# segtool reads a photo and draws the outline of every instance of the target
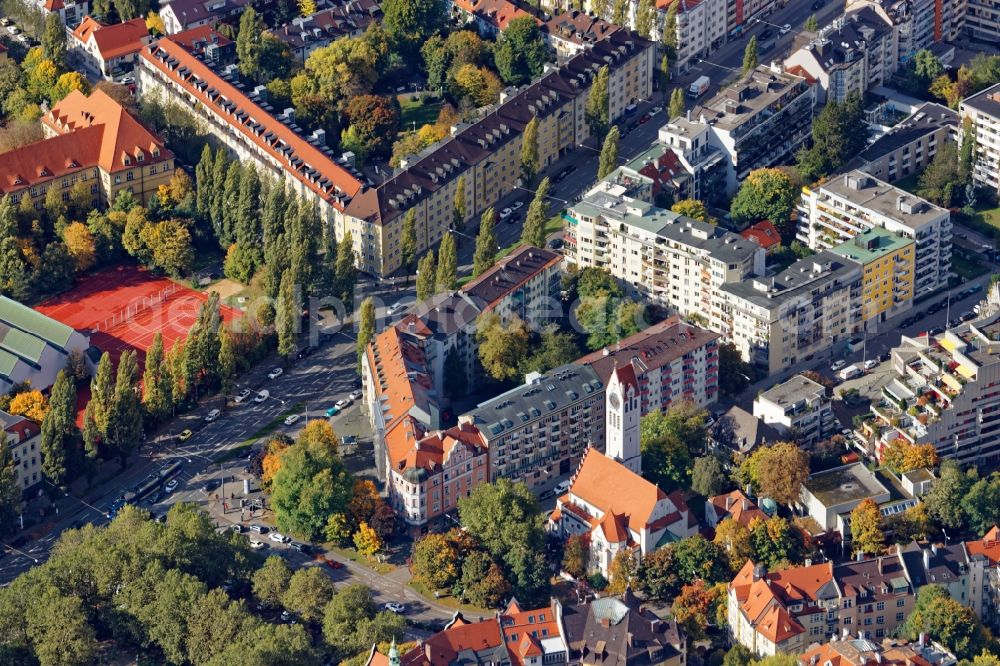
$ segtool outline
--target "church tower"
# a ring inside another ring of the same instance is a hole
[[[641,405],[638,384],[633,364],[616,367],[609,380],[606,392],[606,455],[618,461],[637,474],[641,474],[640,429]]]

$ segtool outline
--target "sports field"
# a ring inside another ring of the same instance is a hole
[[[81,277],[72,289],[46,301],[35,309],[75,329],[91,332],[91,343],[103,351],[108,351],[115,361],[123,350],[134,349],[138,352],[140,367],[156,332],[161,332],[165,348],[169,349],[176,340],[184,337],[195,322],[200,305],[207,300],[207,296],[136,266],[118,266]],[[222,316],[227,323],[239,315],[236,311],[222,305]]]

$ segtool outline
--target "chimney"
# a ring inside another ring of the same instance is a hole
[[[878,556],[877,561],[877,568],[880,575],[883,575],[883,558]]]
[[[918,642],[919,646],[922,648],[926,646],[926,640],[927,636],[925,632],[920,632]]]
[[[733,498],[731,496],[727,495],[726,500],[726,510],[729,511],[731,507]]]
[[[925,571],[929,571],[930,567],[930,558],[931,552],[926,548],[922,550],[923,560],[923,564]]]

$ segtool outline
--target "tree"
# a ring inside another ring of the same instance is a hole
[[[686,105],[684,94],[682,88],[676,87],[671,94],[668,110],[669,119],[675,119],[684,116]]]
[[[521,169],[522,179],[525,184],[531,183],[537,173],[539,165],[538,144],[538,120],[537,116],[533,116],[526,126],[522,135],[521,160]]]
[[[629,13],[630,3],[626,0],[615,0],[612,9],[612,15],[611,22],[618,25],[627,27],[629,22]]]
[[[320,419],[309,422],[300,435],[297,443],[283,452],[280,457],[281,465],[273,477],[271,487],[271,503],[279,529],[313,540],[322,533],[330,516],[337,513],[344,513],[352,492],[353,482],[338,454],[338,441],[329,424]]]
[[[973,658],[989,645],[991,639],[971,608],[951,598],[943,587],[932,583],[918,589],[916,603],[899,632],[914,641],[922,634],[931,636],[961,659]]]
[[[194,262],[194,254],[191,235],[186,223],[178,219],[169,219],[153,224],[148,224],[141,230],[140,235],[144,247],[151,252],[150,261],[151,265],[162,270],[171,276],[179,277],[190,272]]]
[[[118,455],[123,468],[128,457],[141,443],[143,434],[142,412],[138,387],[138,370],[135,351],[127,350],[120,355],[114,390],[107,419],[106,441]]]
[[[737,642],[733,647],[728,650],[723,660],[723,666],[748,666],[753,659],[753,655],[748,648]]]
[[[315,0],[298,0],[299,14],[303,17],[308,17],[313,16],[317,12],[317,8]]]
[[[370,649],[372,645],[390,641],[403,634],[406,625],[402,617],[386,611],[378,612],[373,599],[371,590],[363,585],[356,584],[343,587],[334,597],[326,607],[323,617],[323,636],[326,642],[335,648],[340,655],[352,655]]]
[[[752,36],[745,47],[742,65],[742,72],[745,74],[756,68],[759,63],[757,36]]]
[[[558,327],[554,325],[542,330],[540,337],[540,343],[535,352],[522,363],[522,369],[525,373],[532,372],[538,372],[542,373],[571,362],[583,355],[572,333],[560,331]]]
[[[671,207],[672,212],[705,222],[709,222],[710,218],[703,202],[693,199],[684,199],[674,203]]]
[[[346,112],[350,122],[350,127],[356,132],[358,139],[363,147],[363,154],[387,158],[391,153],[392,143],[399,130],[399,105],[394,99],[376,95],[360,95],[353,98],[348,102]]]
[[[61,370],[57,376],[50,393],[49,408],[42,422],[41,437],[42,473],[56,486],[63,486],[66,480],[68,448],[71,444],[71,438],[75,432],[76,400],[76,389],[70,376],[65,370]]]
[[[14,460],[6,433],[4,432],[0,437],[0,539],[12,532],[15,525],[15,517],[21,513],[21,489],[17,476],[17,469],[18,463]]]
[[[521,16],[509,22],[506,29],[501,32],[494,48],[494,54],[497,70],[504,82],[510,85],[520,85],[528,83],[540,75],[548,58],[548,53],[541,30],[533,16]]]
[[[46,59],[54,63],[57,68],[63,68],[65,65],[66,45],[66,32],[61,19],[57,12],[53,12],[48,14],[45,19],[44,31],[41,38],[42,50]]]
[[[712,497],[722,492],[725,486],[725,478],[721,463],[715,456],[708,455],[694,458],[691,477],[691,490],[705,497]]]
[[[956,203],[964,192],[964,188],[966,180],[961,173],[958,147],[952,142],[943,144],[920,176],[918,183],[917,193],[921,196],[940,206],[949,207]]]
[[[26,633],[32,643],[33,651],[41,664],[92,664],[97,651],[96,633],[87,620],[87,612],[81,599],[61,593],[56,586],[49,583],[27,602],[29,610],[25,615],[27,620]]]
[[[528,354],[529,332],[524,322],[515,316],[505,326],[495,312],[484,312],[477,320],[476,340],[478,344],[478,356],[485,372],[495,380],[502,381],[516,378],[520,375],[519,368],[520,363]]]
[[[495,232],[496,215],[494,210],[491,206],[482,214],[479,231],[476,240],[476,245],[473,260],[473,276],[477,277],[493,266],[497,250],[497,242]]]
[[[965,498],[978,476],[975,469],[970,469],[968,473],[964,472],[954,461],[946,460],[941,464],[938,480],[934,483],[924,499],[928,512],[933,519],[942,526],[948,529],[963,529],[966,522],[966,512],[963,503]]]
[[[463,563],[461,580],[462,594],[463,598],[478,607],[489,608],[499,606],[509,594],[510,586],[498,564],[487,554],[480,551],[473,551],[467,555]]]
[[[433,0],[386,0],[382,7],[383,16],[382,23],[389,39],[394,42],[405,60],[407,56],[414,56],[419,51],[419,47],[431,37],[441,31],[445,25],[446,13],[444,4]]]
[[[317,566],[295,570],[288,582],[288,588],[282,596],[281,602],[284,607],[307,623],[316,623],[321,621],[326,607],[335,596],[335,587],[329,576]]]
[[[219,346],[217,373],[221,391],[225,396],[232,393],[237,370],[237,342],[234,338],[234,332],[227,328],[224,324],[220,324],[218,332]],[[164,381],[169,382],[165,377]]]
[[[832,173],[863,150],[867,143],[868,131],[860,96],[855,93],[850,93],[843,103],[828,101],[826,105],[814,119],[812,129],[813,147],[799,151],[797,168],[802,179],[808,181],[813,181]]]
[[[563,554],[562,567],[563,571],[576,578],[581,578],[586,575],[589,567],[589,552],[590,554],[589,541],[585,535],[573,535],[568,538],[564,546]]]
[[[755,372],[752,366],[744,360],[734,344],[730,342],[725,342],[719,345],[719,391],[724,395],[732,397],[738,396],[749,386],[750,382],[755,376]]]
[[[11,414],[24,416],[38,423],[43,422],[49,410],[48,400],[39,390],[23,390],[15,395],[11,398],[8,410]]]
[[[406,212],[403,221],[401,244],[401,262],[408,275],[416,268],[417,245],[416,234],[416,212],[415,208],[411,208]]]
[[[142,385],[143,393],[142,402],[147,413],[155,420],[163,419],[171,412],[172,404],[170,374],[164,364],[165,358],[162,338],[162,334],[158,330],[154,335],[153,342],[146,355]]]
[[[485,549],[503,568],[506,579],[511,581],[514,594],[529,604],[547,598],[549,580],[544,555],[545,537],[535,495],[522,483],[513,483],[506,479],[501,479],[495,483],[481,484],[475,487],[469,496],[458,500],[460,519],[468,534],[480,542]]]
[[[293,272],[289,269],[282,274],[279,295],[276,305],[275,324],[278,340],[278,354],[287,358],[295,351],[297,342],[297,335],[299,319],[298,314],[300,310],[297,301]]]
[[[529,206],[526,216],[521,238],[521,243],[535,246],[540,248],[546,246],[545,229],[548,218],[548,205],[547,201],[550,184],[548,176],[541,181]]]
[[[262,566],[252,576],[252,591],[255,598],[261,603],[269,607],[274,608],[280,605],[285,594],[288,590],[292,572],[284,558],[273,554],[267,558]]]
[[[166,30],[162,19],[157,12],[150,10],[147,14],[145,20],[147,29],[155,36],[161,36],[166,34]]]
[[[466,185],[465,176],[463,175],[457,179],[453,205],[453,228],[459,231],[464,231],[465,227],[465,220],[467,215],[466,196]]]
[[[461,560],[454,539],[444,534],[428,534],[414,544],[412,555],[412,565],[414,576],[423,583],[432,589],[446,589],[451,587],[459,577]]]
[[[752,224],[762,220],[769,220],[782,232],[783,237],[788,237],[790,232],[794,233],[794,226],[791,222],[791,216],[802,190],[797,187],[785,170],[774,168],[762,168],[751,171],[741,185],[732,202],[730,211],[733,220],[737,225]]]
[[[683,583],[689,584],[699,580],[704,580],[710,583],[716,583],[730,580],[730,569],[725,556],[725,551],[712,542],[705,539],[699,534],[686,538],[672,545],[674,560],[679,580]]]
[[[417,273],[416,286],[416,297],[418,302],[422,302],[435,294],[437,275],[436,263],[434,250],[430,249],[420,261]]]
[[[750,543],[757,560],[769,568],[781,567],[798,562],[801,557],[803,548],[801,532],[798,528],[794,527],[784,518],[776,516],[766,520],[760,519],[753,521],[750,526]]]
[[[817,18],[815,14],[811,14],[806,20],[804,24],[804,30],[810,32],[818,32],[818,22]]]
[[[476,66],[468,62],[457,69],[453,78],[460,97],[469,98],[475,106],[480,107],[493,103],[497,101],[503,88],[503,83],[491,70],[484,66]]]
[[[603,135],[608,127],[610,110],[609,103],[609,70],[607,65],[601,67],[594,79],[589,92],[585,108],[585,116],[592,136],[598,137]]]
[[[713,542],[725,551],[729,562],[734,572],[738,571],[748,560],[753,558],[754,554],[750,538],[750,531],[746,526],[731,518],[726,518],[717,525]]]
[[[636,582],[638,566],[635,555],[630,549],[623,549],[616,554],[608,567],[609,579],[609,584],[605,592],[609,595],[621,595],[627,588],[634,587]]]
[[[1000,474],[994,473],[973,483],[966,495],[963,503],[967,517],[967,526],[981,535],[986,532],[993,526],[1000,523]]]
[[[939,457],[933,444],[916,445],[903,438],[892,439],[881,451],[881,462],[897,474],[902,474],[919,468],[936,468],[939,463]]]
[[[359,312],[359,327],[358,336],[356,342],[357,367],[359,376],[361,374],[362,360],[366,352],[367,347],[375,335],[375,321],[376,317],[374,300],[368,296],[361,304]]]
[[[877,504],[872,499],[865,499],[852,510],[850,518],[851,535],[854,552],[869,555],[875,555],[880,554],[885,546],[885,537],[882,524],[882,517]]]
[[[707,435],[707,412],[690,402],[680,401],[673,405],[665,412],[657,410],[646,415],[640,421],[640,437],[645,475],[656,482],[671,487],[688,487],[693,451],[702,451]]]
[[[61,74],[52,87],[50,93],[51,102],[57,102],[67,96],[70,92],[77,91],[87,94],[90,90],[90,86],[86,78],[81,73],[73,71]]]
[[[662,29],[661,39],[662,45],[667,56],[671,59],[675,59],[678,45],[677,19],[679,2],[671,2],[668,6]]]
[[[650,554],[643,557],[635,578],[636,588],[652,600],[664,603],[670,601],[679,593],[682,583],[677,573],[673,547],[665,547],[656,550]]]
[[[637,10],[635,26],[636,32],[645,39],[649,39],[651,34],[654,21],[656,8],[654,0],[640,0]]]
[[[791,505],[799,500],[802,485],[809,476],[809,456],[793,443],[779,442],[772,445],[760,448],[750,457],[751,480],[762,496],[770,498],[782,504]]]
[[[600,155],[597,175],[598,179],[602,179],[614,171],[618,165],[618,157],[620,134],[617,126],[612,126],[605,138]]]
[[[457,249],[454,235],[449,233],[445,233],[440,243],[436,273],[436,283],[435,290],[439,293],[449,291],[453,289],[457,280]]]
[[[353,538],[355,546],[359,553],[370,559],[385,546],[380,536],[364,521],[359,524],[358,529]]]
[[[262,38],[265,26],[263,18],[253,7],[249,7],[240,15],[239,28],[236,40],[236,51],[239,69],[244,76],[255,78],[259,75]]]
[[[706,628],[714,622],[718,605],[725,600],[725,588],[718,586],[707,586],[704,580],[699,579],[688,585],[684,585],[672,605],[672,613],[679,626],[681,626],[689,638],[700,640],[706,638]]]
[[[357,281],[357,272],[352,235],[349,230],[344,235],[337,247],[336,268],[335,276],[336,286],[336,296],[342,300],[345,308],[349,311],[353,308],[353,296]]]

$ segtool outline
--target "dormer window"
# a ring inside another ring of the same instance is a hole
[[[160,151],[156,148],[155,147],[152,151],[152,157],[157,159],[160,155]]]
[[[141,152],[137,153],[136,158],[138,162],[143,162],[144,160],[144,153]]]
[[[131,163],[131,159],[127,156],[126,155],[123,159],[123,162],[125,166],[129,166]]]

